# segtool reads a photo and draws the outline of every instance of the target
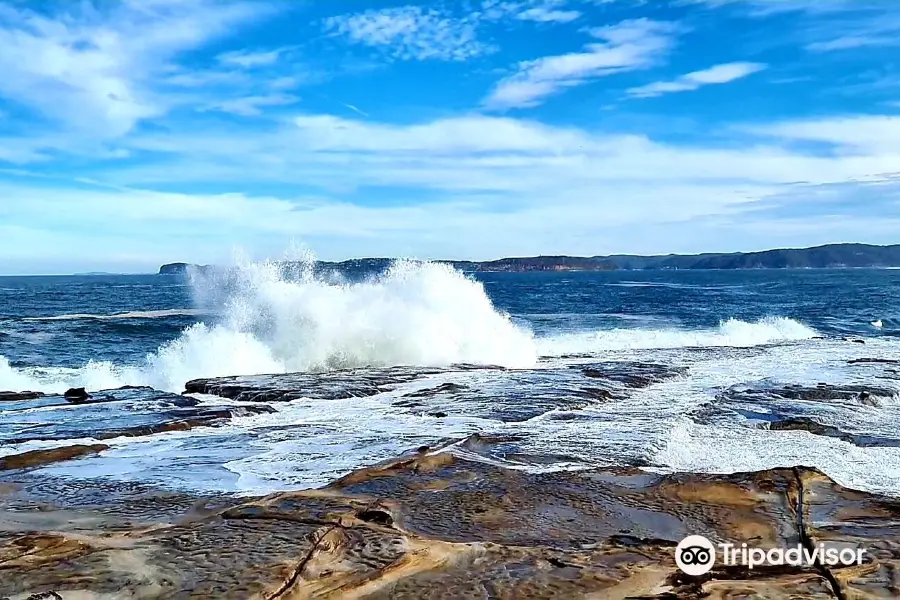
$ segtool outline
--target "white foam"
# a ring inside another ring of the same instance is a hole
[[[767,317],[754,322],[749,322],[733,319],[722,321],[717,328],[693,330],[671,328],[665,329],[629,329],[621,328],[599,331],[571,333],[540,339],[537,347],[543,356],[558,356],[567,354],[594,353],[615,350],[626,350],[694,347],[748,347],[773,343],[809,339],[817,335],[816,331],[796,320],[780,317]]]
[[[6,357],[0,356],[0,390],[15,391],[39,391],[41,384],[37,381],[30,377],[23,371],[13,368]]]
[[[752,471],[783,467],[805,466],[818,468],[842,485],[855,489],[897,495],[900,491],[900,447],[859,447],[847,442],[802,431],[772,431],[742,427],[730,427],[701,425],[684,418],[675,423],[665,444],[654,457],[655,463],[669,466],[673,471],[727,473]]]
[[[204,313],[198,309],[165,309],[167,310],[135,311],[107,314],[94,314],[84,313],[66,314],[50,316],[25,318],[24,321],[60,321],[90,319],[99,320],[149,319],[164,318],[176,316],[198,316]]]
[[[125,385],[143,385],[144,374],[140,369],[116,366],[108,362],[90,362],[78,369],[48,367],[13,368],[5,357],[0,356],[0,390],[21,391],[37,391],[47,393],[62,393],[73,387],[84,387],[91,390],[100,390],[116,388]]]

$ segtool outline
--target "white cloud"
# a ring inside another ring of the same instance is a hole
[[[714,148],[692,145],[665,144],[637,135],[611,135],[572,128],[553,127],[526,120],[481,116],[459,117],[409,125],[396,125],[321,115],[301,116],[283,130],[263,134],[219,129],[215,131],[187,130],[178,135],[141,136],[132,142],[132,148],[172,157],[178,171],[165,165],[113,170],[103,176],[133,185],[163,183],[213,181],[248,187],[258,182],[316,189],[324,193],[353,194],[358,189],[390,191],[404,188],[414,193],[416,201],[427,201],[429,194],[498,194],[512,204],[544,203],[548,198],[593,203],[600,194],[618,197],[623,189],[642,188],[648,196],[629,200],[650,214],[671,189],[705,187],[719,204],[798,181],[826,183],[897,171],[900,132],[890,134],[886,127],[881,142],[858,143],[852,148],[835,155],[821,155],[793,149],[801,122],[781,124],[778,132],[749,132],[770,137],[769,144],[761,144],[746,132],[726,129],[718,133],[736,138],[729,147]],[[837,123],[825,124],[826,129],[845,127]],[[867,130],[864,120],[858,131]]]
[[[500,81],[482,103],[489,109],[523,108],[539,105],[548,97],[570,87],[581,85],[597,78],[622,72],[649,68],[663,60],[674,44],[674,35],[679,29],[672,23],[640,19],[624,21],[612,26],[591,29],[589,34],[603,42],[588,44],[582,52],[545,57],[535,60],[519,63],[516,73]]]
[[[670,81],[658,82],[628,89],[627,94],[634,97],[646,98],[658,96],[669,93],[692,91],[707,85],[724,84],[747,76],[765,69],[767,65],[759,63],[745,62],[733,62],[716,65],[707,69],[691,72]]]
[[[516,18],[520,20],[542,22],[550,22],[567,23],[575,20],[581,17],[581,13],[576,10],[563,10],[555,9],[544,6],[539,6],[532,8],[526,9],[516,15]]]
[[[149,3],[130,1],[118,4],[105,13],[85,3],[71,6],[72,11],[53,19],[38,13],[8,5],[0,6],[0,91],[0,95],[30,109],[36,110],[55,123],[102,137],[114,137],[124,135],[140,120],[165,113],[169,107],[166,98],[155,91],[152,79],[164,72],[174,56],[228,33],[233,25],[256,17],[270,9],[254,3],[234,2],[223,5],[206,0],[190,0],[178,3],[160,0]]]
[[[850,36],[843,36],[830,40],[817,42],[813,42],[807,45],[807,49],[814,51],[825,52],[830,51],[851,49],[865,47],[900,45],[900,41],[895,37],[879,36],[852,35]]]
[[[492,47],[479,41],[477,34],[477,19],[472,17],[456,18],[446,11],[433,8],[429,9],[418,6],[407,6],[380,10],[368,10],[361,13],[344,15],[326,18],[324,24],[325,30],[333,35],[343,37],[352,43],[382,49],[393,57],[403,60],[425,60],[462,61],[493,51]]]
[[[89,175],[114,186],[28,180],[1,185],[3,224],[48,230],[117,232],[88,239],[79,248],[95,258],[110,252],[169,260],[221,261],[231,244],[278,251],[295,235],[329,258],[376,254],[482,258],[514,254],[691,251],[780,244],[794,232],[805,243],[830,241],[829,235],[875,241],[890,235],[886,223],[867,230],[860,220],[844,215],[842,223],[827,222],[813,214],[802,226],[749,209],[780,207],[793,201],[814,207],[815,186],[841,184],[841,193],[852,200],[856,182],[889,184],[900,160],[900,126],[890,117],[849,116],[843,119],[783,122],[750,130],[724,129],[711,133],[731,139],[723,147],[665,143],[642,136],[550,126],[528,120],[474,115],[403,125],[307,114],[271,131],[249,130],[227,122],[214,129],[188,124],[180,131],[134,134],[125,148],[164,158],[156,164],[108,166]],[[189,190],[212,183],[235,193],[163,193],[141,188],[184,186]],[[58,264],[66,258],[62,245],[48,244],[40,251]],[[797,140],[833,144],[837,152],[812,152]],[[0,255],[14,256],[12,242],[22,236],[0,237]],[[260,183],[280,191],[275,195],[252,195]],[[150,226],[155,233],[152,242],[139,234]],[[825,233],[817,233],[808,223],[823,224]]]
[[[220,101],[208,105],[204,110],[212,110],[244,116],[257,116],[261,114],[263,108],[268,107],[292,105],[300,101],[298,96],[286,94],[268,94],[270,95],[249,96]]]
[[[832,145],[848,154],[867,153],[893,155],[897,161],[891,170],[900,172],[900,117],[880,115],[851,116],[789,121],[754,127],[746,129],[755,133],[787,140],[815,142]]]
[[[494,52],[498,49],[494,44],[483,41],[479,36],[484,26],[514,20],[547,23],[568,23],[582,17],[580,10],[564,9],[568,0],[482,0],[479,6],[473,10],[464,9],[460,14],[458,6],[448,2],[433,2],[426,6],[410,5],[329,17],[324,20],[324,30],[332,36],[344,38],[351,43],[381,50],[388,55],[401,60],[423,60],[464,61]]]
[[[254,52],[245,50],[237,51],[232,51],[221,54],[217,57],[220,63],[227,65],[236,66],[243,68],[252,68],[260,66],[268,66],[276,63],[283,52],[285,52],[286,48],[279,48],[274,50]]]

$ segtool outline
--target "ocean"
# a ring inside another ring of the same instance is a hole
[[[44,392],[45,398],[0,403],[0,456],[103,439],[109,448],[98,455],[42,467],[39,475],[77,480],[100,478],[201,492],[256,494],[320,486],[347,472],[422,446],[432,446],[479,433],[503,439],[489,455],[475,457],[512,469],[542,471],[624,464],[650,470],[725,473],[800,465],[819,468],[844,486],[900,497],[900,272],[896,270],[802,270],[510,273],[463,274],[441,264],[398,262],[385,274],[351,278],[265,263],[241,265],[225,273],[183,277],[147,275],[0,278],[0,390]],[[271,411],[252,410],[258,403],[204,394],[180,397],[190,379],[230,376],[307,372],[304,381],[351,390],[392,366],[403,375],[373,394],[302,394],[287,401],[265,403]],[[229,409],[227,421],[185,430],[115,435],[185,411]],[[57,396],[76,386],[95,393],[94,403],[74,404]]]

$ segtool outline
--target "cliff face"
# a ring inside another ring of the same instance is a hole
[[[833,244],[801,249],[779,249],[746,253],[711,253],[695,255],[638,256],[628,255],[619,255],[594,258],[607,261],[624,270],[687,269],[772,269],[795,268],[842,268],[893,267],[900,266],[900,245],[880,246],[861,244]]]
[[[615,265],[605,260],[594,258],[589,258],[562,256],[538,256],[540,257],[517,258],[506,258],[493,261],[482,262],[466,261],[445,261],[459,269],[466,271],[495,272],[521,272],[544,271],[606,271],[618,269]]]
[[[184,275],[193,270],[204,271],[210,269],[211,267],[204,265],[196,265],[185,263],[172,263],[161,266],[158,275]]]
[[[186,263],[172,263],[161,266],[158,275],[178,275],[186,273],[189,265]]]

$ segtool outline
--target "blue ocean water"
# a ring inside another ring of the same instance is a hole
[[[507,454],[556,457],[508,465],[512,468],[577,468],[599,464],[626,464],[661,470],[732,471],[802,464],[818,466],[842,483],[900,495],[900,367],[889,362],[900,357],[900,270],[831,270],[461,274],[443,265],[399,263],[384,276],[352,281],[300,271],[287,274],[275,265],[245,265],[226,274],[190,277],[152,276],[0,277],[0,390],[60,393],[71,386],[99,390],[142,385],[178,395],[192,378],[406,365],[444,367],[463,362],[502,368],[462,372],[450,369],[373,397],[342,400],[301,399],[276,406],[274,414],[237,416],[226,426],[107,440],[111,448],[97,457],[49,467],[41,471],[63,477],[108,477],[196,489],[251,493],[317,485],[348,470],[421,445],[481,432],[512,434],[520,440]],[[0,404],[0,455],[91,439],[104,419],[123,425],[143,423],[168,406],[146,389],[82,408],[54,400]],[[583,367],[600,364],[613,369],[646,362],[671,371],[673,375],[608,399],[587,402]],[[840,394],[817,399],[738,394],[734,390],[820,385],[869,386],[880,391],[875,402],[861,403]],[[793,430],[773,431],[766,423],[781,418],[804,418],[845,431],[843,438]],[[412,392],[449,382],[466,391],[431,396],[427,410],[399,400]],[[239,406],[222,398],[202,397],[203,406]]]

